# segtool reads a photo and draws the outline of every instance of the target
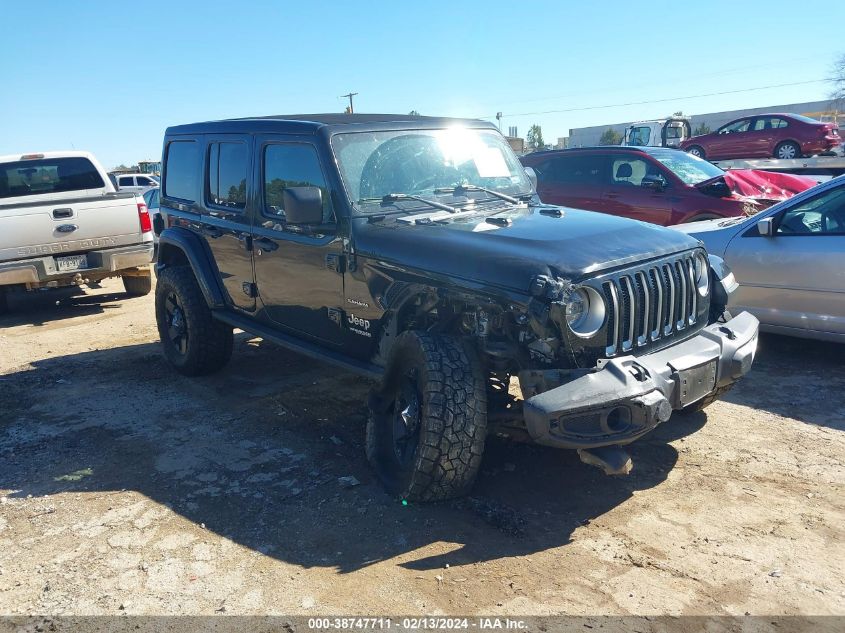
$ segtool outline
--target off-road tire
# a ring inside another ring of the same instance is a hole
[[[689,146],[686,151],[691,154],[699,157],[706,160],[706,155],[705,151],[702,147],[697,145]]]
[[[797,159],[802,157],[801,149],[799,145],[792,141],[785,141],[780,143],[776,146],[774,150],[773,157],[777,159],[781,159],[780,153],[782,149],[788,146],[792,147],[794,152],[794,156],[792,156],[792,159]]]
[[[366,452],[369,460],[388,492],[403,499],[419,501],[435,501],[461,496],[471,488],[480,467],[487,431],[486,378],[475,355],[456,338],[410,330],[398,336],[390,352],[384,383],[371,395],[369,417],[366,429]],[[412,456],[404,465],[396,453],[394,440],[395,408],[399,402],[399,391],[403,382],[414,386],[419,397],[418,436]]]
[[[197,376],[211,374],[224,367],[231,357],[233,345],[233,331],[231,326],[214,319],[191,269],[183,266],[165,268],[159,275],[156,286],[155,305],[157,325],[165,356],[170,364],[179,372],[188,376]],[[187,336],[184,353],[179,350],[169,337],[169,326],[166,303],[171,295],[175,296],[180,307]]]
[[[145,276],[123,276],[122,279],[125,290],[127,294],[133,297],[137,297],[144,296],[150,293],[152,289],[152,275],[149,274]]]

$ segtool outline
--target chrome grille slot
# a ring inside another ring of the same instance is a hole
[[[649,267],[624,271],[602,281],[601,288],[607,301],[607,339],[605,353],[609,357],[628,352],[635,348],[645,347],[662,338],[670,337],[685,330],[697,323],[699,302],[695,280],[694,259],[689,253],[660,261]]]

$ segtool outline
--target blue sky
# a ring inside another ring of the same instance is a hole
[[[632,3],[628,2],[440,2],[360,2],[180,1],[114,2],[42,0],[36,3],[5,1],[0,10],[0,51],[3,61],[0,88],[0,154],[55,149],[89,149],[108,167],[159,156],[163,131],[168,125],[203,120],[267,114],[342,111],[346,101],[338,96],[353,90],[357,112],[392,112],[489,118],[502,111],[502,129],[515,124],[523,136],[532,123],[541,123],[547,143],[568,134],[568,128],[663,116],[679,109],[688,114],[824,99],[831,87],[820,82],[697,98],[691,96],[827,78],[835,58],[845,52],[845,40],[832,34],[830,5],[804,9],[791,2]],[[667,102],[622,106],[616,104],[677,98]]]

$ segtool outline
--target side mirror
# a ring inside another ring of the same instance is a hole
[[[665,180],[662,176],[647,175],[642,178],[641,187],[657,192],[662,192],[666,188],[667,184]]]
[[[774,217],[766,217],[758,220],[757,224],[758,232],[761,236],[770,237],[774,235],[775,231]]]
[[[536,171],[530,166],[526,166],[524,169],[525,172],[532,184],[532,186],[536,191],[538,184],[538,179]]]
[[[319,187],[313,186],[300,186],[285,188],[282,195],[285,218],[288,224],[318,224],[322,222],[323,206],[322,193]]]

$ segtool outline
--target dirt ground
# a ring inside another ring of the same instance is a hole
[[[366,381],[239,333],[232,364],[213,378],[188,379],[171,372],[159,352],[151,297],[127,299],[118,280],[78,296],[53,292],[28,297],[0,320],[0,609],[3,614],[598,614],[845,614],[845,347],[764,335],[753,374],[704,414],[677,416],[632,448],[634,471],[626,478],[611,478],[578,461],[576,454],[491,440],[473,497],[452,503],[404,506],[382,492],[362,454]],[[338,478],[353,476],[361,483],[347,488]]]

